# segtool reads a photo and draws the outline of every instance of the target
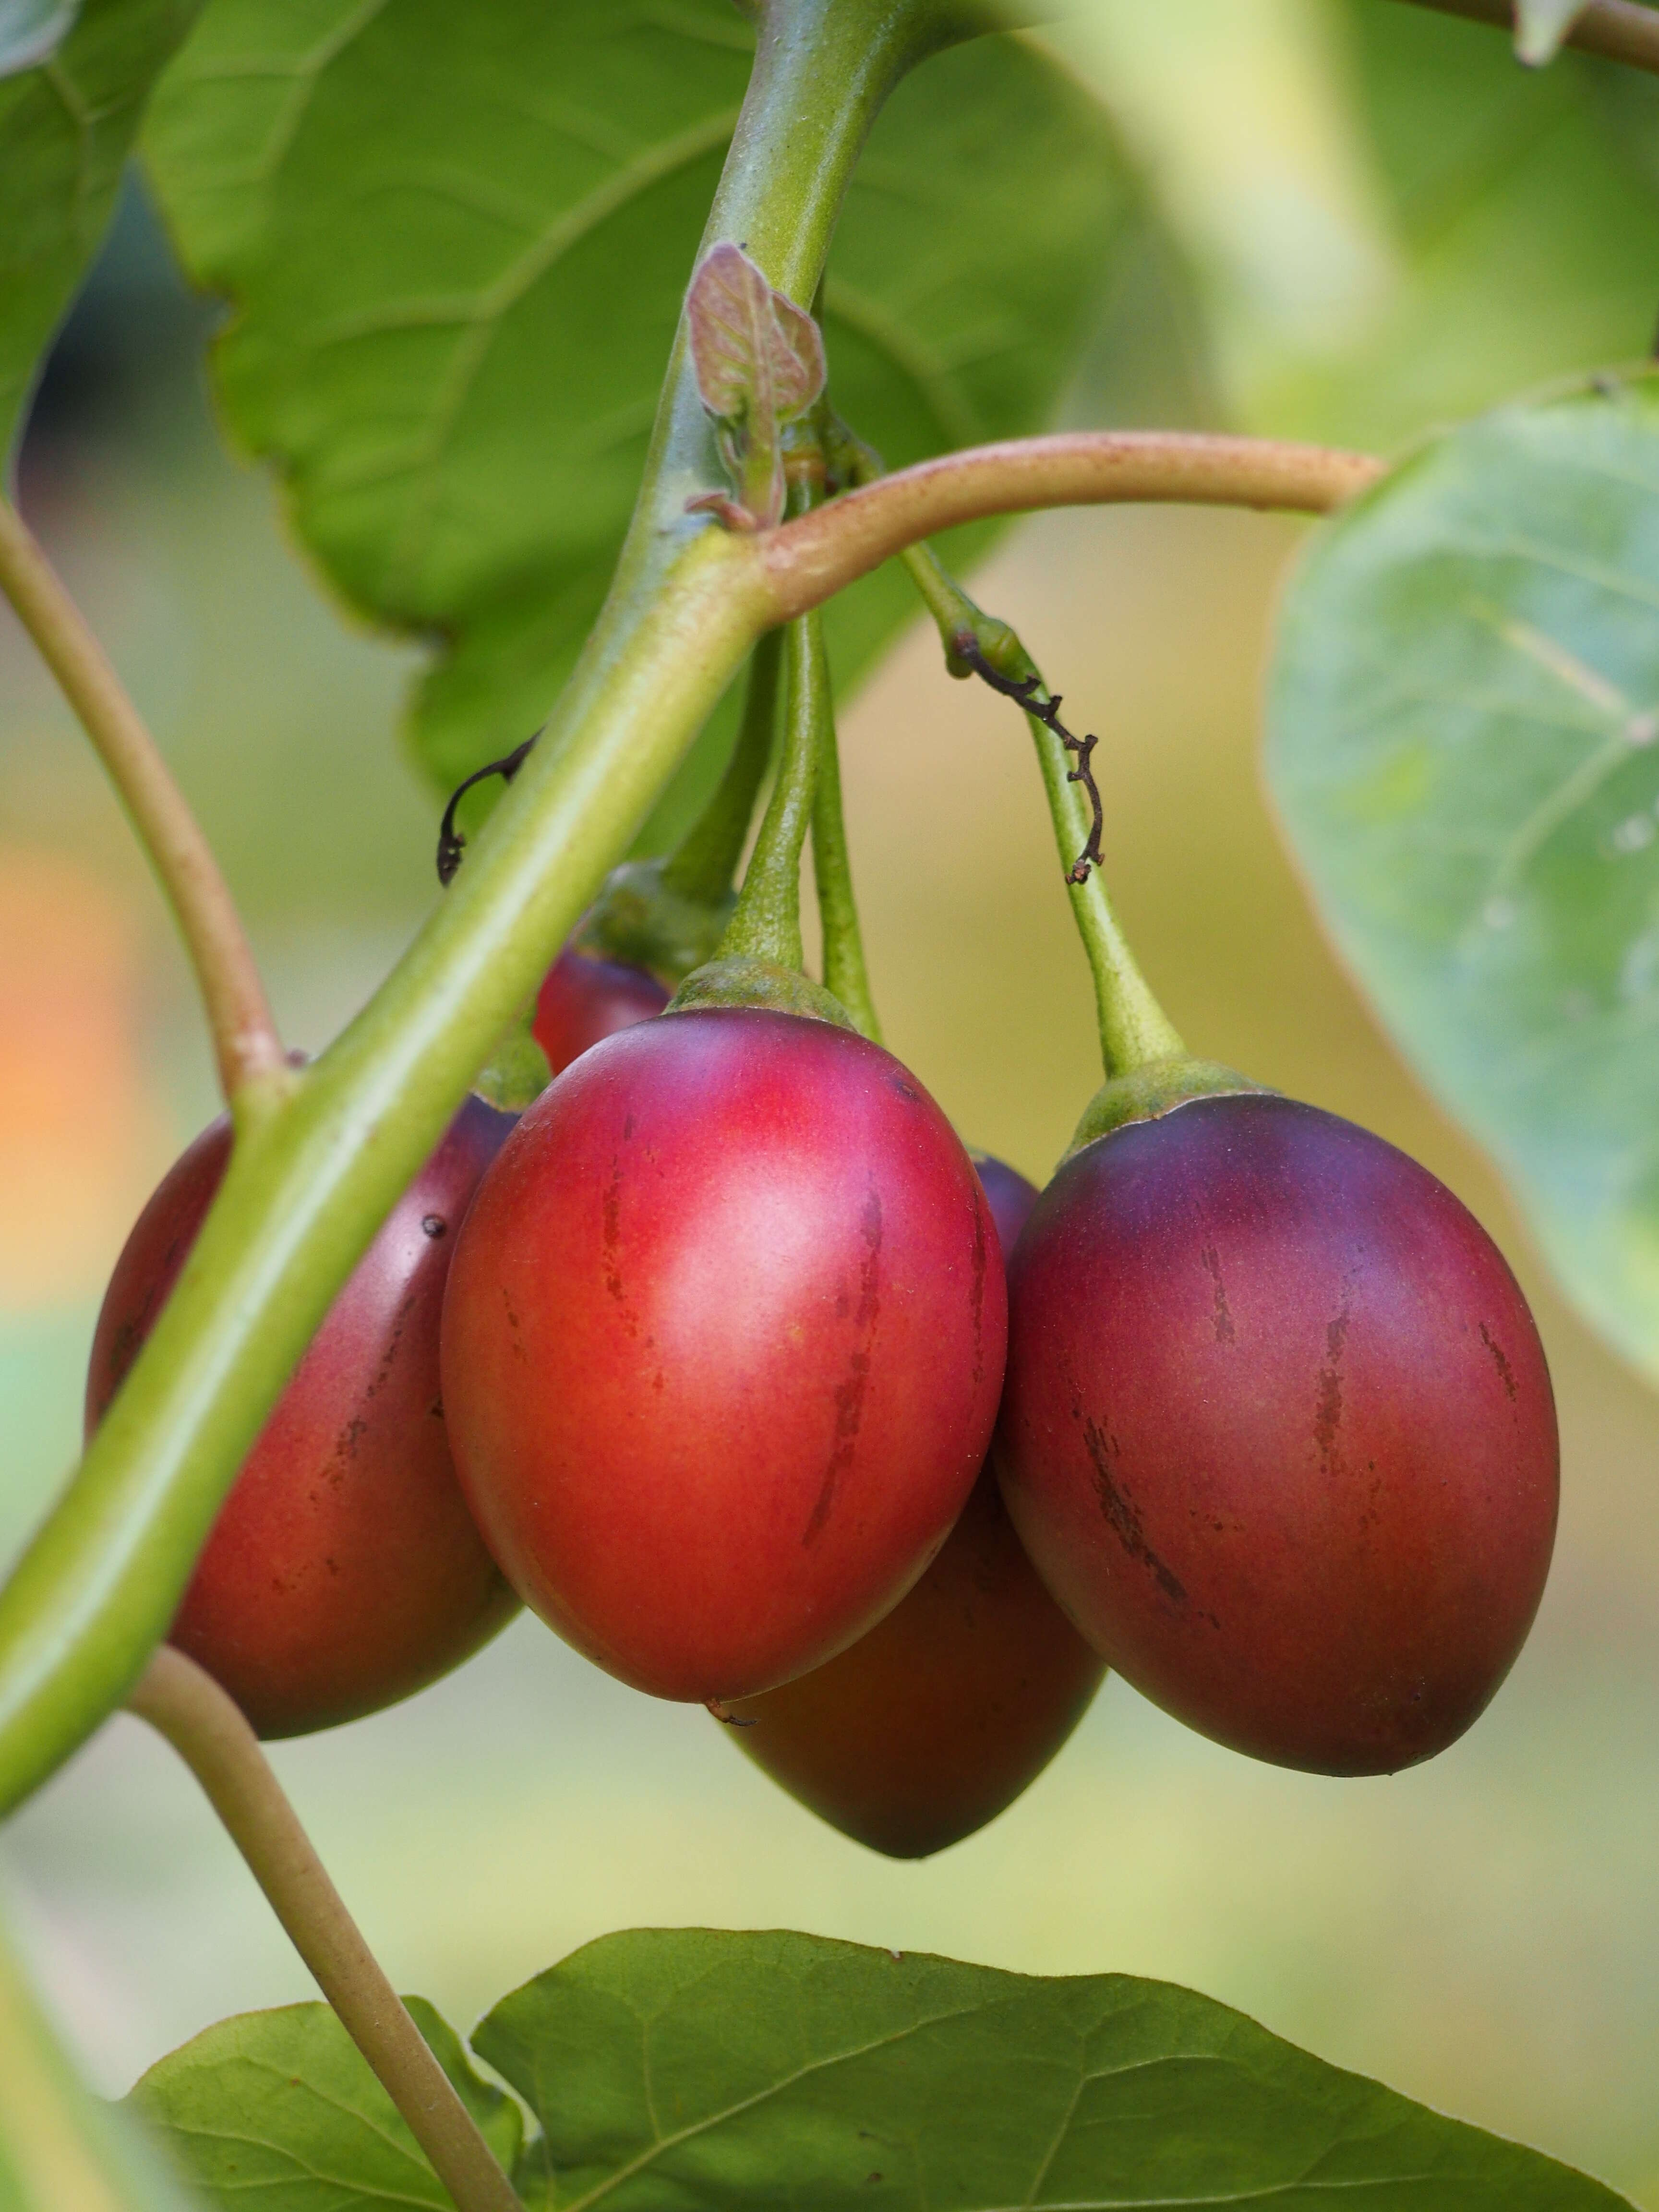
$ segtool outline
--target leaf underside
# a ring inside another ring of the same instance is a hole
[[[6,182],[0,210],[0,458],[9,452],[42,356],[109,223],[122,171],[156,76],[177,51],[198,14],[202,0],[88,0],[73,29],[34,66],[0,79],[0,172]],[[28,50],[23,33],[32,28],[38,42],[48,42],[74,11],[31,7],[15,26],[18,58]]]
[[[1431,442],[1311,541],[1284,607],[1270,708],[1269,772],[1278,804],[1325,918],[1406,1055],[1503,1166],[1553,1264],[1583,1311],[1630,1357],[1659,1376],[1659,378],[1640,374],[1498,410]]]
[[[220,395],[233,429],[285,477],[299,534],[350,605],[376,623],[432,641],[436,656],[413,705],[416,750],[444,788],[524,737],[544,719],[601,603],[627,524],[684,289],[749,73],[753,35],[726,0],[504,0],[481,12],[422,0],[214,0],[162,88],[145,141],[161,202],[192,277],[234,303],[216,361]],[[1093,102],[1030,46],[1002,38],[974,40],[929,63],[901,88],[874,132],[840,222],[823,313],[833,398],[894,466],[960,443],[1040,428],[1072,368],[1132,209],[1109,131]],[[864,585],[835,610],[830,647],[845,682],[910,611],[901,579]]]
[[[797,1935],[640,1930],[601,1939],[502,2001],[476,2032],[476,2050],[523,2097],[544,2130],[521,2156],[514,2179],[531,2212],[609,2205],[619,2212],[712,2212],[715,2207],[836,2212],[874,2205],[915,2212],[1109,2212],[1109,2208],[1259,2207],[1302,2212],[1341,2202],[1380,2212],[1607,2212],[1625,2201],[1579,2173],[1322,2063],[1224,2007],[1175,1986],[1115,1975],[1049,1980]],[[294,2024],[318,2006],[227,2021],[160,2064],[134,2094],[212,2206],[246,2205],[255,2185],[264,2212],[349,2212],[349,2208],[440,2203],[393,2172],[360,2117],[379,2094],[338,2030],[296,2052]]]

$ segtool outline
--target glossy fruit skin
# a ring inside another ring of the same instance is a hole
[[[556,1076],[600,1039],[662,1012],[671,994],[648,971],[629,963],[605,959],[568,946],[558,956],[539,988],[532,1032]]]
[[[1200,1099],[1090,1143],[1064,1164],[1036,1207],[1011,1262],[1011,1356],[994,1455],[1013,1521],[1047,1584],[1097,1650],[1146,1695],[1200,1731],[1252,1755],[1307,1771],[1352,1775],[1395,1771],[1435,1754],[1468,1728],[1496,1692],[1529,1629],[1547,1574],[1557,1514],[1559,1445],[1548,1370],[1530,1314],[1503,1256],[1461,1202],[1416,1163],[1366,1131],[1311,1107],[1266,1094]]]
[[[956,1843],[995,1818],[1034,1779],[1071,1734],[1099,1686],[1105,1667],[1048,1596],[1013,1531],[993,1474],[985,1468],[940,1553],[896,1608],[848,1650],[790,1684],[732,1706],[733,1741],[786,1790],[842,1832],[892,1857],[921,1858]],[[997,1159],[973,1156],[1004,1249],[1010,1249],[1038,1194],[1024,1178]]]
[[[832,1656],[891,1608],[936,1553],[973,1485],[994,1422],[1006,1340],[1006,1299],[994,1227],[968,1158],[934,1103],[890,1054],[828,1022],[750,1009],[712,1008],[672,1014],[613,1036],[575,1062],[528,1110],[484,1182],[459,1242],[446,1300],[442,1346],[445,1400],[460,1475],[477,1522],[520,1595],[575,1647],[633,1686],[672,1699],[714,1701],[766,1690]]]
[[[214,1526],[169,1634],[171,1641],[216,1677],[263,1737],[297,1735],[362,1716],[411,1693],[462,1662],[504,1625],[518,1607],[468,1515],[451,1462],[438,1386],[438,1332],[443,1289],[460,1223],[478,1180],[512,1126],[512,1118],[471,1097],[337,1296],[245,1463]],[[223,1117],[192,1142],[150,1198],[116,1264],[94,1334],[86,1401],[87,1432],[94,1429],[170,1293],[228,1162],[232,1131]]]
[[[1005,1261],[1011,1254],[1039,1196],[1036,1188],[1015,1169],[995,1157],[974,1151],[969,1156],[988,1201]]]

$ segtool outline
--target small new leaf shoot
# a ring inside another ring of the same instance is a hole
[[[786,489],[780,429],[813,404],[825,385],[825,364],[821,335],[813,319],[769,283],[761,270],[738,246],[727,241],[714,247],[699,266],[688,295],[687,316],[694,367],[702,403],[718,424],[721,453],[739,489],[739,504],[751,527],[772,527],[781,519]]]

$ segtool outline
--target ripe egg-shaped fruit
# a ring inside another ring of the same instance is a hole
[[[1558,1505],[1558,1442],[1550,1380],[1533,1320],[1503,1256],[1466,1208],[1428,1172],[1384,1141],[1332,1115],[1268,1094],[1200,1098],[1090,1142],[1065,1163],[1039,1200],[1011,1261],[1011,1351],[995,1457],[1014,1522],[1047,1584],[1107,1662],[1165,1710],[1224,1744],[1291,1766],[1340,1775],[1391,1771],[1433,1755],[1468,1726],[1493,1695],[1523,1642],[1547,1575]]]
[[[660,1013],[667,1005],[670,994],[647,970],[627,963],[606,959],[567,946],[554,962],[538,991],[532,1032],[556,1075],[600,1039]]]
[[[935,1104],[890,1054],[828,1022],[752,1009],[708,1007],[635,1026],[586,1053],[529,1109],[481,1188],[451,1271],[443,1326],[443,1385],[459,1469],[478,1523],[520,1595],[580,1650],[634,1686],[672,1698],[714,1701],[765,1690],[829,1658],[889,1611],[931,1559],[965,1500],[988,1443],[1001,1378],[1006,1307],[995,1233],[969,1158]]]
[[[462,1218],[480,1176],[511,1126],[511,1117],[470,1097],[343,1286],[278,1401],[219,1513],[172,1627],[169,1638],[226,1687],[262,1736],[289,1736],[358,1717],[410,1694],[469,1656],[509,1619],[517,1604],[473,1524],[455,1479],[439,1394],[438,1333],[443,1288]],[[96,1326],[87,1390],[87,1431],[95,1428],[169,1295],[229,1161],[231,1126],[222,1118],[194,1140],[151,1196],[117,1262]]]
[[[787,1685],[731,1707],[733,1741],[777,1783],[843,1833],[893,1857],[920,1858],[961,1840],[998,1815],[1049,1762],[1086,1710],[1106,1669],[1048,1595],[1013,1531],[992,1473],[985,1469],[938,1557],[896,1608],[847,1650]],[[1037,1193],[1004,1162],[974,1155],[1003,1249],[1010,1249]]]

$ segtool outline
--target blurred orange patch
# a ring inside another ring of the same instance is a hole
[[[96,1294],[164,1157],[162,1115],[141,1062],[138,1030],[139,926],[133,910],[82,865],[57,853],[0,848],[0,1310],[16,1311]]]

